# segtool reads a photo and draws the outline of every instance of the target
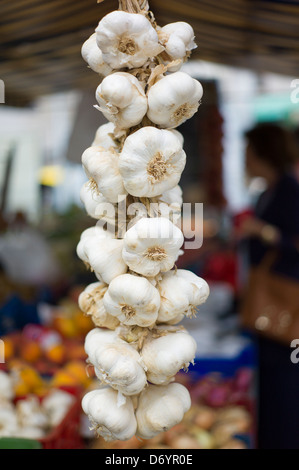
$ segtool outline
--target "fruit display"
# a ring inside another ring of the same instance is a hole
[[[40,440],[44,438],[56,427],[60,425],[75,401],[75,396],[67,391],[57,387],[43,387],[42,379],[36,373],[33,369],[25,366],[17,365],[8,372],[0,371],[0,401],[1,405],[0,414],[0,438],[6,437],[21,438]]]

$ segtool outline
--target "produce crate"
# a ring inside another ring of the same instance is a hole
[[[45,437],[39,440],[40,443],[43,449],[79,449],[84,448],[84,443],[80,433],[80,422],[82,410],[81,407],[81,390],[76,388],[68,387],[61,387],[61,388],[74,396],[75,400],[64,418],[59,425],[55,428]]]

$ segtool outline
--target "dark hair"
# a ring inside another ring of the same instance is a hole
[[[292,169],[299,157],[299,149],[296,143],[295,137],[293,133],[287,129],[275,123],[261,123],[245,133],[248,142],[255,152],[257,157],[270,165],[279,172],[286,172]]]

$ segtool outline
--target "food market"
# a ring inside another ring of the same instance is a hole
[[[139,451],[233,450],[297,448],[299,407],[293,394],[298,376],[296,354],[297,341],[299,258],[298,104],[293,63],[281,54],[284,71],[273,61],[271,45],[264,63],[258,46],[249,53],[234,41],[235,25],[242,31],[247,11],[242,2],[230,2],[216,15],[216,2],[190,1],[185,9],[146,0],[90,1],[71,7],[66,0],[54,33],[39,30],[49,11],[48,25],[57,14],[50,3],[37,9],[42,16],[25,20],[34,6],[26,5],[19,41],[12,46],[9,27],[22,18],[7,2],[3,5],[4,39],[10,47],[3,57],[3,96],[0,118],[3,123],[1,153],[0,274],[0,448],[100,450],[104,452]],[[292,13],[299,15],[299,7],[278,2],[259,3],[252,25],[252,38],[259,22],[273,21],[273,29],[292,24]],[[42,69],[34,70],[34,59],[46,60],[49,53],[49,76],[44,83],[31,85]],[[24,88],[18,96],[15,54],[24,54]],[[214,39],[205,44],[199,25],[211,22]],[[234,19],[224,35],[224,24],[231,14]],[[277,432],[272,432],[273,409],[277,420]],[[275,15],[284,12],[280,25]],[[29,33],[25,25],[36,24]],[[224,41],[229,53],[223,53]]]

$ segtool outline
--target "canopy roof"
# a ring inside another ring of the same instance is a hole
[[[98,83],[98,77],[87,69],[80,52],[82,44],[94,30],[98,22],[105,14],[118,8],[118,0],[106,0],[99,4],[94,0],[13,0],[2,0],[0,8],[0,77],[5,83],[7,104],[20,106],[29,104],[38,96],[71,89],[81,89],[93,87]],[[160,26],[177,21],[187,21],[194,29],[198,48],[192,53],[192,58],[248,68],[253,70],[273,72],[297,77],[299,73],[299,1],[259,0],[150,0],[150,8]]]

